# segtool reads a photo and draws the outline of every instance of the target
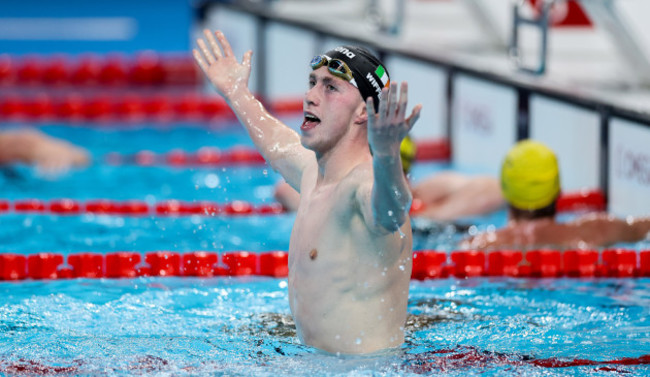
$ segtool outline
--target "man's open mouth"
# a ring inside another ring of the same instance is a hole
[[[305,112],[304,115],[304,120],[301,126],[301,130],[307,130],[311,129],[315,127],[320,123],[320,119],[311,113]]]

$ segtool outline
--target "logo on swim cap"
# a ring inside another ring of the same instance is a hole
[[[381,93],[382,89],[370,72],[366,76],[366,78],[371,84],[375,89],[375,90],[379,96]]]
[[[559,169],[556,157],[552,150],[543,144],[532,140],[524,140],[514,145],[504,159],[501,172],[501,184],[504,197],[513,207],[524,210],[536,210],[549,206],[558,196],[560,192],[560,186]]]
[[[339,52],[345,55],[349,58],[355,58],[356,55],[347,48],[340,46],[338,48],[337,46],[334,50]]]

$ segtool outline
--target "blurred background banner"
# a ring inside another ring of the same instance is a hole
[[[194,19],[194,9],[188,0],[145,0],[131,1],[127,0],[93,1],[69,0],[64,2],[40,0],[16,1],[2,0],[0,16],[0,53],[22,54],[79,53],[95,52],[99,53],[116,52],[132,53],[144,50],[153,50],[161,52],[187,52],[191,43],[188,34]]]

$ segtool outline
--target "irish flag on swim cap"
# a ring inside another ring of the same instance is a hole
[[[375,75],[380,78],[381,82],[383,83],[383,87],[386,87],[390,81],[387,73],[382,65],[380,65],[376,68],[375,73]]]

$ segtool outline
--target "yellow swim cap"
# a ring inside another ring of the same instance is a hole
[[[524,140],[514,145],[504,159],[501,172],[501,184],[504,197],[513,207],[524,210],[535,210],[543,208],[551,204],[559,196],[560,188],[559,170],[556,157],[552,150],[541,143],[530,140]]]
[[[416,146],[412,139],[407,135],[401,143],[400,148],[400,155],[401,157],[403,170],[405,174],[409,173],[412,163],[415,159],[417,150]]]

